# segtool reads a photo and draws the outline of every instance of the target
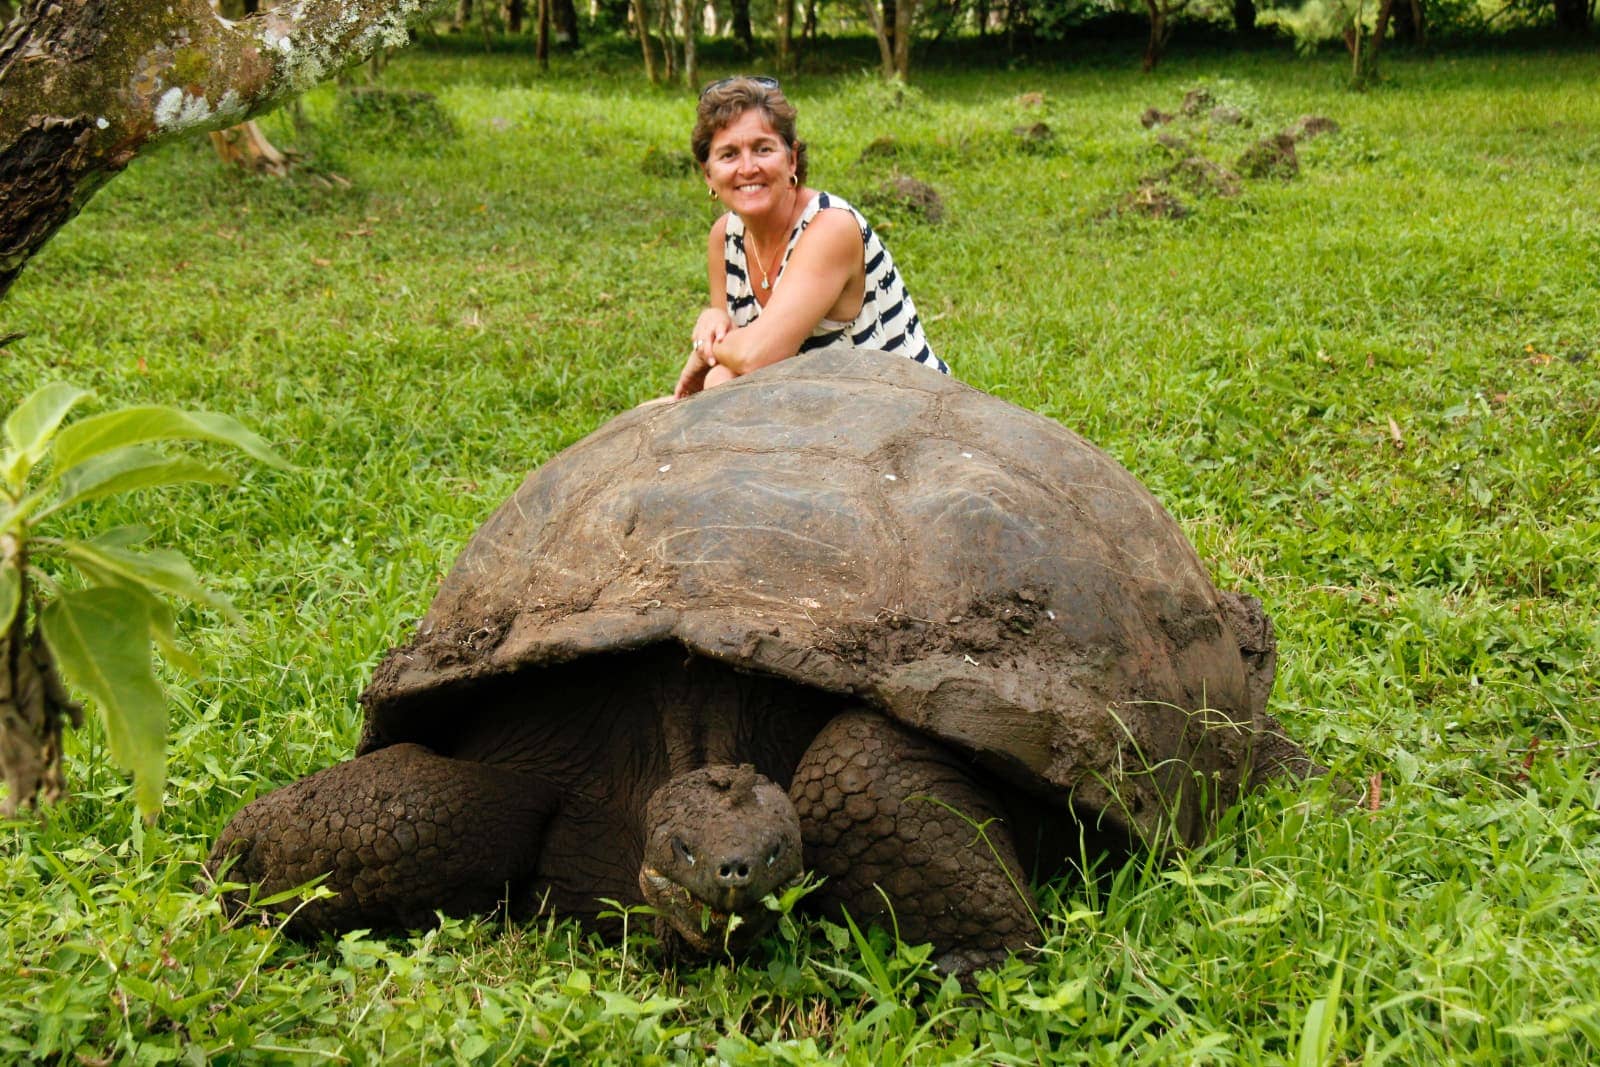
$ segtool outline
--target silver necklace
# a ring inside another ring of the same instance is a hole
[[[752,235],[750,240],[747,242],[747,246],[756,264],[762,275],[761,289],[764,291],[770,290],[771,286],[768,272],[762,261],[754,239]]]
[[[755,260],[756,265],[763,275],[761,290],[768,291],[772,288],[768,272],[761,259],[755,238],[747,229],[745,245],[750,254]],[[789,224],[793,218],[795,209],[791,208],[791,213],[781,231],[785,236],[784,246],[787,246],[787,237],[791,228]],[[795,201],[798,205],[798,196]],[[780,260],[778,266],[782,265]]]

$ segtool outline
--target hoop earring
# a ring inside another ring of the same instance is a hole
[[[797,173],[791,172],[788,181],[789,186],[792,188],[797,188],[798,184],[798,178]]]

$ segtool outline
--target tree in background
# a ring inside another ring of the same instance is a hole
[[[730,26],[731,34],[747,54],[753,51],[755,46],[750,14],[749,0],[732,0],[730,7]]]
[[[145,146],[180,136],[236,125],[383,48],[408,43],[407,19],[424,9],[424,0],[302,0],[291,8],[264,12],[233,23],[216,17],[206,0],[106,0],[93,4],[68,4],[53,0],[24,0],[0,43],[0,293],[2,297],[28,261],[107,180],[118,174]]]
[[[1554,9],[1556,25],[1560,29],[1571,33],[1586,34],[1592,29],[1594,18],[1594,0],[1552,0]]]
[[[1169,44],[1174,25],[1175,18],[1189,7],[1190,0],[1143,0],[1149,23],[1149,34],[1141,66],[1142,71],[1149,72],[1155,69]]]
[[[878,45],[883,76],[890,81],[897,78],[903,81],[909,79],[910,51],[912,25],[916,12],[916,0],[880,0],[864,0],[863,7]],[[779,0],[779,4],[788,3],[792,18],[793,0]]]

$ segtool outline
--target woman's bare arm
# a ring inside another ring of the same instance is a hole
[[[862,271],[864,245],[859,227],[850,213],[840,210],[819,211],[805,230],[783,270],[783,284],[777,287],[758,318],[747,327],[733,329],[711,347],[714,360],[737,376],[797,354],[801,343],[838,302],[853,278]]]
[[[692,350],[673,393],[674,398],[681,398],[704,389],[706,376],[717,363],[712,354],[713,346],[734,328],[727,307],[724,244],[728,217],[725,213],[717,219],[711,229],[708,241],[707,262],[709,305],[699,316],[692,332]]]

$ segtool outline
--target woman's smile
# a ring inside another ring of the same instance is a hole
[[[759,109],[749,109],[713,137],[706,166],[707,178],[713,189],[726,204],[743,215],[756,214],[779,207],[780,194],[788,190],[793,161],[788,147]]]

